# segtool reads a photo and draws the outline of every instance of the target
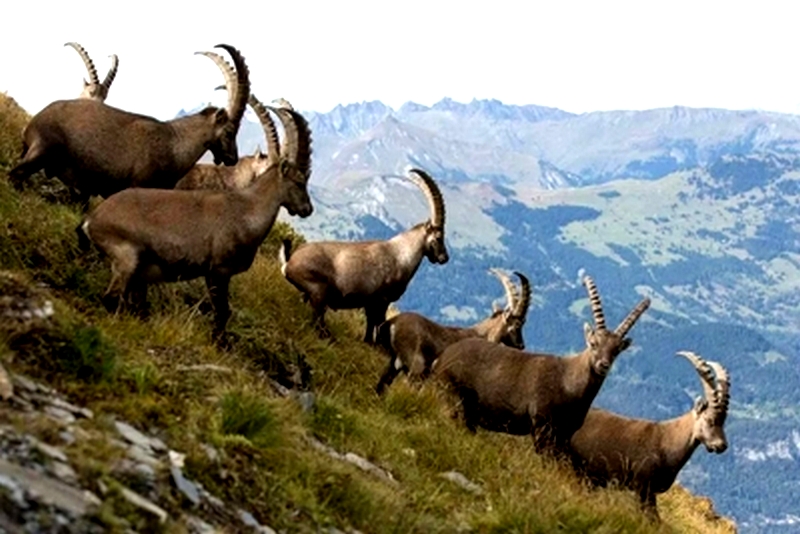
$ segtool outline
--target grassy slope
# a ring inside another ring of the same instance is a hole
[[[232,350],[221,352],[210,341],[210,320],[201,312],[207,305],[200,281],[151,289],[152,315],[147,321],[105,313],[98,301],[109,275],[106,263],[95,253],[79,256],[73,230],[80,216],[68,207],[51,205],[32,193],[18,194],[6,183],[7,161],[0,160],[0,269],[12,269],[47,285],[55,301],[62,341],[17,340],[18,350],[0,347],[8,367],[46,380],[99,415],[84,427],[101,437],[109,429],[107,415],[117,415],[144,429],[154,429],[174,449],[187,453],[187,474],[224,499],[251,511],[262,523],[292,531],[315,531],[322,526],[353,527],[365,532],[451,532],[465,528],[483,532],[730,532],[728,522],[712,519],[708,503],[676,487],[660,500],[664,523],[659,530],[645,522],[629,493],[614,491],[589,491],[563,467],[533,455],[526,439],[482,432],[472,436],[448,416],[447,402],[431,384],[416,393],[400,381],[383,400],[372,392],[386,359],[359,341],[363,322],[357,313],[335,313],[330,320],[335,342],[318,340],[310,326],[310,313],[295,290],[283,280],[273,258],[280,236],[291,232],[285,225],[275,229],[250,271],[233,279]],[[303,413],[293,401],[276,397],[264,377],[300,357],[312,366],[317,405],[313,413]],[[349,465],[335,462],[306,444],[312,434],[343,452],[354,451],[392,472],[400,483],[394,487]],[[108,451],[100,445],[83,450],[80,473],[85,480],[107,473]],[[485,487],[483,495],[470,494],[437,475],[454,468]],[[9,99],[0,94],[0,140],[13,143],[21,125],[8,117]],[[182,371],[181,366],[204,363],[227,366],[233,373]],[[220,463],[210,461],[200,444],[209,442],[223,452]],[[177,500],[165,504],[175,517],[181,507]],[[181,531],[181,526],[169,523],[166,531]],[[100,332],[100,343],[92,343],[95,332]],[[76,350],[64,351],[65,343]]]

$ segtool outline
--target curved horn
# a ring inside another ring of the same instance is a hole
[[[277,130],[272,119],[264,105],[251,92],[248,102],[256,114],[263,128],[267,145],[267,151],[270,162],[270,164],[274,164],[278,162],[280,157],[279,148],[279,140]]]
[[[307,179],[310,177],[311,167],[311,136],[307,121],[300,113],[288,108],[278,108],[266,106],[278,116],[284,127],[285,138],[281,150],[282,157],[286,158],[296,166]]]
[[[408,171],[408,177],[413,182],[422,190],[428,200],[431,212],[431,222],[434,227],[444,228],[445,218],[445,208],[443,198],[437,185],[431,176],[421,169],[411,167]]]
[[[532,291],[530,283],[527,277],[518,271],[514,271],[514,273],[520,280],[521,288],[519,300],[516,303],[513,312],[514,316],[524,320],[530,304]]]
[[[232,46],[225,44],[218,44],[214,48],[223,48],[229,53],[233,61],[236,71],[236,77],[235,96],[232,100],[232,104],[228,111],[231,127],[234,131],[238,130],[239,125],[244,113],[249,97],[250,91],[249,70],[240,52]]]
[[[90,83],[95,84],[100,84],[96,69],[93,63],[86,50],[79,44],[75,42],[68,42],[63,46],[70,46],[76,50],[79,54],[83,61],[89,73],[90,79]]]
[[[196,55],[202,55],[207,57],[213,61],[218,67],[222,73],[225,81],[224,87],[227,91],[228,95],[228,100],[227,111],[230,117],[233,109],[236,83],[236,70],[220,55],[213,52],[203,51],[205,52],[195,52]],[[220,86],[215,89],[219,89],[224,86]]]
[[[489,273],[494,275],[499,279],[505,290],[506,298],[506,307],[510,310],[514,310],[518,299],[516,287],[509,277],[504,272],[497,268],[490,268]]]
[[[728,374],[725,368],[717,362],[713,361],[708,361],[708,365],[713,369],[717,380],[717,386],[715,390],[714,403],[715,408],[722,413],[727,414],[730,396],[730,382]]]
[[[111,66],[105,78],[102,83],[106,90],[107,93],[117,73],[118,69],[119,60],[117,54],[111,54]]]
[[[599,293],[592,278],[588,276],[584,276],[583,282],[587,290],[590,304],[596,327],[597,330],[606,330],[604,312],[603,314],[602,305]]]
[[[649,298],[645,298],[636,306],[620,324],[616,329],[614,333],[623,338],[634,325],[645,311],[649,308],[651,302]]]
[[[285,108],[290,110],[294,110],[294,108],[291,103],[287,100],[281,97],[282,98],[277,98],[272,101],[272,103],[281,108]]]
[[[714,375],[712,369],[707,362],[691,351],[679,351],[677,354],[684,357],[691,362],[700,376],[705,398],[710,403],[714,403],[716,387],[715,389]]]

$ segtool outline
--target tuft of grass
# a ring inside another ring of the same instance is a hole
[[[270,407],[263,399],[252,394],[239,391],[232,391],[225,394],[220,401],[221,418],[220,427],[221,434],[242,436],[257,446],[264,447],[274,446],[280,439],[280,425]]]

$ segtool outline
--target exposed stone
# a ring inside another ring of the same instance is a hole
[[[316,399],[314,393],[307,391],[303,391],[305,392],[300,392],[297,396],[297,400],[301,407],[304,412],[310,412],[313,408],[315,404]]]
[[[162,462],[155,458],[149,450],[136,445],[132,445],[128,447],[126,452],[128,457],[137,462],[148,465],[154,469],[162,468]]]
[[[197,364],[195,365],[182,365],[177,367],[177,370],[183,372],[189,371],[212,372],[217,372],[227,374],[234,372],[230,368],[218,365],[212,364]]]
[[[439,476],[450,481],[466,490],[479,495],[483,493],[482,487],[466,478],[464,475],[456,471],[447,471],[449,472],[440,473]]]
[[[177,489],[195,506],[198,506],[200,502],[200,498],[198,490],[194,483],[184,477],[181,471],[178,467],[172,466],[170,469],[172,480]]]
[[[89,492],[82,491],[28,468],[0,459],[0,475],[14,481],[17,485],[39,501],[54,505],[76,516],[84,515],[90,507],[101,504],[98,498]]]
[[[161,524],[167,520],[168,516],[166,511],[147,499],[135,492],[121,485],[119,488],[120,495],[124,497],[130,503],[156,516]]]
[[[44,407],[43,412],[62,424],[67,425],[74,423],[76,419],[74,415],[70,412],[61,408],[50,405]]]
[[[115,426],[120,435],[129,442],[142,448],[142,449],[149,450],[151,449],[151,442],[150,438],[128,424],[120,421],[115,421]]]
[[[57,461],[50,466],[50,468],[54,476],[67,483],[71,484],[75,484],[78,479],[76,472],[74,470],[69,464]]]
[[[186,455],[173,450],[168,450],[168,456],[169,462],[171,466],[179,468],[179,469],[184,467]]]
[[[10,399],[14,394],[14,389],[10,378],[7,372],[4,367],[0,363],[0,396],[4,401]]]
[[[239,510],[239,516],[244,524],[253,528],[260,534],[277,534],[274,530],[269,527],[262,525],[248,512],[243,510]]]
[[[35,448],[50,458],[62,462],[68,462],[68,459],[65,453],[61,449],[47,444],[36,439],[32,437],[30,438]]]
[[[362,457],[354,453],[350,452],[342,454],[329,446],[312,437],[306,438],[312,447],[336,459],[350,463],[361,469],[374,475],[388,483],[395,485],[398,483],[391,473],[381,468]]]
[[[201,447],[210,461],[215,462],[219,461],[220,458],[220,454],[218,450],[212,446],[202,442]]]
[[[210,524],[195,516],[186,516],[185,521],[188,529],[191,534],[217,534],[223,532]]]

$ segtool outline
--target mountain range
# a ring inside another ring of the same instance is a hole
[[[495,100],[474,100],[467,104],[445,99],[429,107],[409,102],[396,110],[377,101],[338,106],[328,113],[305,113],[313,133],[313,174],[310,186],[316,212],[307,219],[287,219],[310,240],[385,238],[429,217],[424,197],[402,176],[409,165],[427,169],[441,186],[447,209],[446,232],[452,260],[442,267],[424,263],[398,307],[421,312],[441,322],[463,324],[483,318],[503,291],[486,269],[496,266],[525,273],[533,282],[534,298],[524,333],[530,349],[562,353],[583,348],[582,323],[591,317],[579,274],[588,273],[597,281],[610,322],[619,321],[644,295],[652,298],[652,306],[632,332],[635,346],[620,357],[596,403],[630,416],[666,419],[687,411],[700,386],[693,370],[673,354],[678,350],[693,350],[728,367],[732,378],[732,406],[727,426],[731,448],[719,457],[699,448],[679,479],[692,490],[712,496],[721,512],[736,518],[743,532],[792,532],[800,527],[800,249],[800,116],[775,113],[677,107],[644,111],[597,112],[577,115],[553,108],[505,105]],[[260,126],[248,118],[239,133],[240,150],[248,153],[264,142]]]

